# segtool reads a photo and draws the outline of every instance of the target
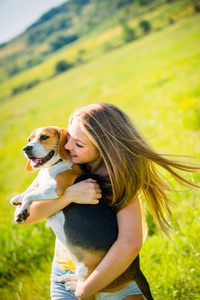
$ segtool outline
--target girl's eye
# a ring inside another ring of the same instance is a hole
[[[83,146],[77,143],[76,142],[76,146],[82,148]]]

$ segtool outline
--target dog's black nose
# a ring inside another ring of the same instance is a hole
[[[33,146],[25,146],[23,149],[24,152],[30,152],[33,148]]]

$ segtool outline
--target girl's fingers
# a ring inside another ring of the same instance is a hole
[[[99,200],[95,199],[93,200],[89,203],[87,204],[98,204],[99,202]]]
[[[97,180],[90,178],[83,181],[86,181],[84,182],[96,183],[97,181]]]
[[[89,178],[89,179],[82,181],[68,187],[67,190],[68,200],[69,198],[71,202],[73,202],[81,204],[97,204],[99,203],[98,198],[99,200],[102,196],[102,191],[98,183],[94,180]]]

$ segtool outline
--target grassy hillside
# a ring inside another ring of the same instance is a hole
[[[54,245],[54,237],[51,231],[45,225],[45,221],[38,224],[26,226],[16,226],[13,222],[13,216],[14,208],[9,204],[9,200],[17,193],[22,192],[31,182],[37,173],[27,174],[25,170],[26,161],[23,156],[22,149],[30,132],[37,127],[48,125],[66,126],[69,114],[78,106],[98,101],[106,101],[118,105],[132,117],[159,152],[179,154],[199,155],[200,149],[199,141],[200,129],[200,28],[199,15],[194,15],[159,30],[155,31],[121,47],[102,53],[68,71],[44,81],[33,88],[1,102],[0,132],[1,140],[0,156],[1,166],[1,185],[0,194],[1,198],[0,223],[0,299],[4,300],[17,299],[31,300],[38,299],[49,299],[49,281],[50,267]],[[194,190],[188,191],[175,185],[181,192],[172,192],[172,198],[177,205],[173,209],[171,223],[173,230],[171,241],[166,240],[164,246],[149,215],[150,235],[145,243],[141,252],[141,261],[142,267],[150,283],[155,299],[200,299],[199,274],[199,222],[200,218],[199,203],[199,192]],[[45,73],[50,74],[55,62],[63,56],[68,55],[71,49],[73,57],[83,45],[78,43],[69,49],[67,54],[63,49],[44,64],[16,76],[2,85],[4,95],[16,84],[26,79],[43,77]],[[82,42],[90,48],[97,40],[101,41],[107,36],[102,34]],[[199,176],[185,175],[190,179],[199,182]]]
[[[4,45],[0,45],[0,83],[4,83],[1,87],[0,99],[4,98],[12,94],[12,90],[6,89],[9,78],[12,88],[18,86],[23,80],[23,75],[16,79],[16,75],[20,73],[26,73],[26,70],[31,70],[31,74],[38,74],[37,70],[42,66],[42,71],[37,79],[34,75],[32,80],[45,79],[53,75],[52,57],[56,53],[55,58],[60,56],[60,50],[64,48],[65,55],[65,59],[76,64],[80,62],[80,59],[90,60],[105,51],[121,46],[128,41],[140,38],[144,33],[144,28],[140,26],[142,21],[148,22],[152,32],[160,29],[189,16],[196,14],[199,7],[198,0],[116,0],[112,1],[100,0],[70,0],[60,6],[53,9],[42,16],[37,22],[33,24],[22,34]],[[45,68],[45,64],[50,66]],[[99,39],[95,39],[98,35]]]

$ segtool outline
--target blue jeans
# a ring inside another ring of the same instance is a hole
[[[66,300],[79,299],[75,296],[74,292],[68,291],[66,290],[64,285],[59,283],[57,280],[60,276],[67,274],[75,274],[70,270],[63,271],[62,269],[61,269],[59,264],[54,260],[52,265],[51,282],[51,300]],[[129,284],[124,288],[119,291],[112,293],[99,293],[101,300],[120,300],[129,295],[137,294],[141,294],[141,292],[137,286],[135,282],[132,282]]]

